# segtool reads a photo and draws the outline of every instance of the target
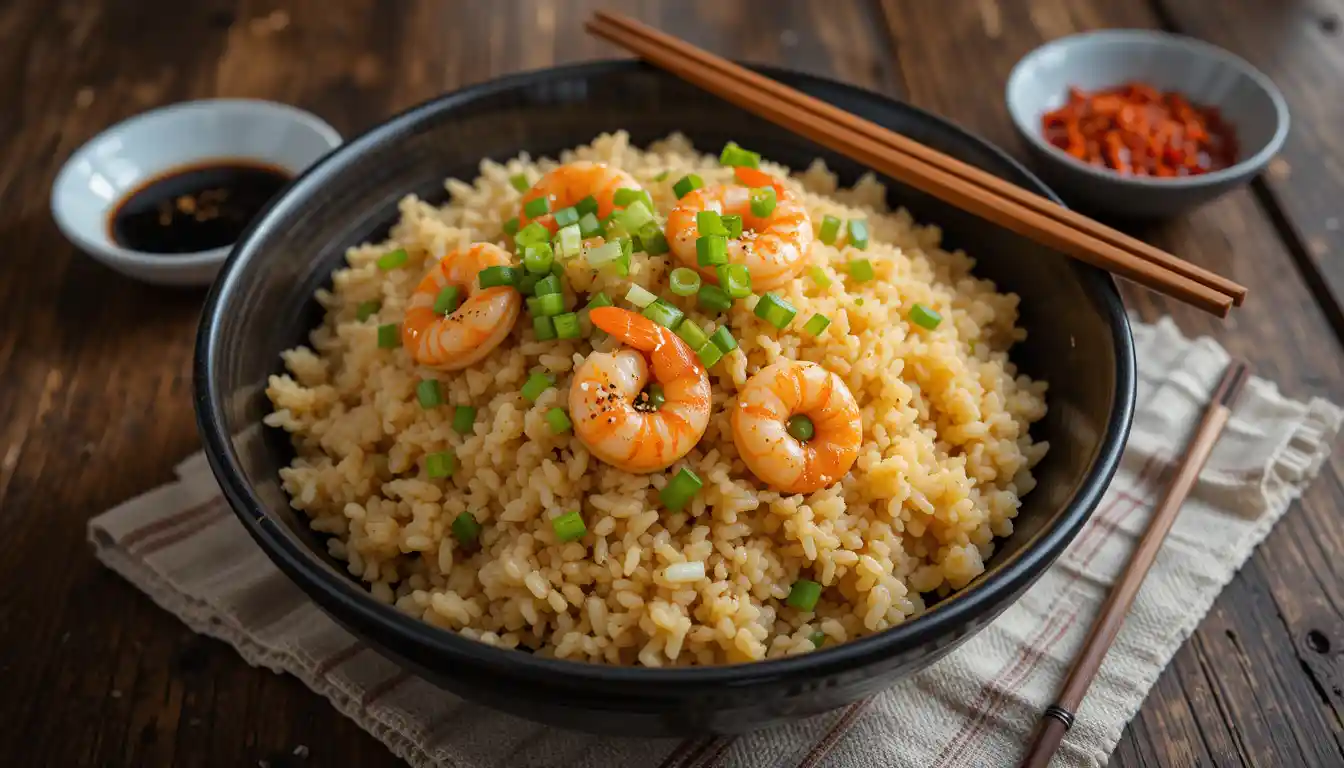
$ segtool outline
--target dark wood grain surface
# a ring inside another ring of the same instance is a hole
[[[199,638],[93,560],[82,537],[87,518],[170,479],[173,464],[196,448],[188,374],[201,292],[154,289],[122,278],[77,252],[59,236],[47,210],[53,174],[69,153],[108,124],[151,107],[200,96],[248,96],[286,101],[321,114],[348,137],[427,97],[504,73],[618,53],[581,33],[580,21],[599,1],[477,2],[342,0],[139,0],[8,0],[0,15],[0,361],[0,754],[9,766],[115,766],[396,765],[390,753],[295,680],[248,667],[222,644]],[[1224,323],[1139,290],[1125,290],[1130,307],[1147,319],[1170,313],[1187,333],[1212,335],[1294,396],[1344,399],[1344,356],[1340,355],[1344,198],[1342,0],[938,0],[834,0],[825,3],[644,0],[620,5],[634,15],[722,54],[833,76],[929,107],[1020,154],[1002,105],[1002,85],[1013,62],[1040,42],[1076,31],[1106,27],[1165,27],[1205,37],[1263,66],[1283,88],[1294,111],[1294,130],[1281,162],[1261,180],[1181,219],[1137,234],[1253,288],[1246,305]],[[1344,565],[1333,555],[1344,550],[1344,459],[1337,455],[1230,585],[1157,683],[1111,759],[1115,766],[1344,766]]]

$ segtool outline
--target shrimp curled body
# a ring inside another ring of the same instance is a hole
[[[709,423],[711,396],[708,374],[690,347],[667,329],[638,314],[617,307],[604,307],[591,310],[590,322],[626,345],[613,353],[596,352],[588,356],[576,372],[569,393],[570,412],[576,435],[596,457],[615,467],[633,473],[649,473],[664,469],[688,453],[702,437]],[[641,407],[639,403],[649,401],[643,392],[651,376],[661,386],[665,400],[658,408]]]
[[[418,364],[440,370],[458,370],[477,363],[492,351],[509,335],[520,313],[522,302],[520,294],[512,287],[503,286],[481,289],[478,278],[480,271],[488,267],[509,265],[513,262],[509,253],[491,243],[478,243],[450,252],[430,269],[411,295],[402,327],[402,343]],[[465,298],[455,310],[445,315],[434,311],[433,307],[441,291],[453,285]]]
[[[809,493],[832,485],[847,473],[856,460],[862,443],[862,424],[860,410],[851,392],[840,377],[817,364],[801,361],[781,360],[761,370],[748,380],[738,395],[731,417],[732,434],[740,456],[758,479],[782,493]],[[796,413],[810,418],[815,431],[807,441],[796,439],[788,431],[787,420]]]
[[[760,217],[753,214],[750,206],[751,187],[732,184],[706,186],[692,191],[683,197],[668,217],[667,234],[671,250],[680,262],[712,279],[717,279],[714,267],[700,266],[696,242],[700,235],[696,221],[697,212],[712,210],[724,215],[741,215],[743,223],[742,237],[728,240],[728,262],[746,264],[749,269],[753,291],[759,292],[780,287],[798,274],[803,267],[813,240],[812,220],[803,204],[770,176],[756,172],[746,178],[764,182],[761,186],[773,186],[777,192],[776,205],[769,215]],[[739,169],[739,177],[743,176],[746,169]]]
[[[585,198],[592,195],[597,204],[596,216],[600,219],[610,214],[615,208],[614,196],[618,189],[625,188],[642,191],[642,186],[627,172],[601,163],[586,161],[575,161],[557,167],[546,174],[523,195],[520,202],[524,206],[533,199],[545,197],[548,204],[548,212],[534,219],[520,210],[519,223],[522,227],[534,220],[543,225],[553,234],[557,231],[553,213],[558,210],[575,205]]]

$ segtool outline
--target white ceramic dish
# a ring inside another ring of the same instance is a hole
[[[297,108],[266,101],[238,99],[222,99],[185,102],[146,112],[108,128],[74,152],[55,178],[50,199],[52,215],[63,234],[81,250],[113,269],[132,278],[160,285],[195,286],[210,284],[232,246],[185,254],[150,254],[121,247],[111,240],[108,220],[115,206],[146,180],[177,167],[217,159],[243,159],[275,166],[296,176],[342,142],[340,135],[322,119]]]

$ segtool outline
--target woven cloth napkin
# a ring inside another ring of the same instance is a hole
[[[994,623],[938,664],[863,702],[791,725],[738,737],[657,740],[592,736],[534,724],[464,701],[404,672],[334,624],[272,565],[229,510],[205,462],[198,454],[177,467],[178,479],[91,520],[88,535],[98,557],[194,630],[227,641],[249,664],[295,675],[412,765],[469,768],[529,766],[704,768],[798,766],[1003,766],[1015,764],[1042,709],[1051,701],[1112,582],[1118,577],[1227,360],[1225,350],[1207,338],[1190,341],[1165,319],[1155,325],[1134,324],[1140,375],[1138,409],[1121,469],[1091,520],[1057,564]],[[1342,421],[1339,407],[1319,399],[1306,403],[1285,399],[1268,381],[1251,381],[1092,686],[1054,766],[1102,766],[1158,675],[1233,575],[1318,470]]]

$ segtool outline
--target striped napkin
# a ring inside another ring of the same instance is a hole
[[[1134,324],[1140,371],[1139,406],[1122,468],[1092,519],[1058,563],[996,622],[939,663],[882,693],[843,709],[787,726],[737,737],[660,740],[600,737],[543,727],[462,700],[400,670],[333,623],[274,568],[229,511],[202,456],[193,456],[176,469],[180,480],[136,498],[90,521],[88,536],[99,558],[196,631],[230,643],[249,664],[295,675],[413,766],[489,767],[528,766],[703,768],[726,766],[746,768],[840,766],[1005,766],[1017,762],[1040,711],[1050,702],[1102,601],[1146,523],[1174,457],[1178,455],[1229,357],[1210,339],[1186,340],[1168,319],[1153,326]],[[1341,409],[1319,398],[1306,404],[1282,398],[1273,384],[1256,378],[1249,384],[1092,687],[1054,765],[1102,767],[1155,679],[1250,553],[1318,471],[1341,424]]]

